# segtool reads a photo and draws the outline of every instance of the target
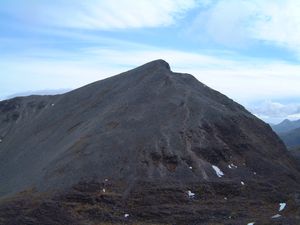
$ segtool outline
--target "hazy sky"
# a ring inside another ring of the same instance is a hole
[[[293,119],[300,118],[300,0],[145,0],[34,0],[0,0],[0,99],[13,94],[33,91],[74,88],[118,73],[155,59],[162,58],[169,62],[174,71],[191,73],[205,84],[222,92],[242,104],[267,121],[276,122],[287,117]]]

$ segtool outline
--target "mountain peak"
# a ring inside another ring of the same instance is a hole
[[[290,123],[292,121],[288,119],[284,119],[281,123],[283,124],[286,123]]]
[[[290,212],[297,212],[293,198],[300,188],[300,175],[295,162],[290,157],[284,145],[266,124],[252,115],[237,103],[218,92],[206,87],[191,75],[172,72],[168,63],[161,59],[150,62],[130,71],[88,85],[65,94],[53,96],[35,96],[20,98],[15,104],[0,103],[0,217],[1,224],[24,224],[28,219],[40,222],[35,224],[101,224],[105,221],[109,221],[113,224],[123,223],[134,224],[199,224],[199,217],[205,224],[224,224],[224,218],[231,218],[232,212],[237,212],[229,224],[246,224],[245,219],[261,218],[262,222],[272,214],[274,202],[289,201]],[[19,202],[1,202],[9,196],[19,196]],[[70,215],[70,222],[66,221],[66,215]],[[258,211],[252,208],[263,208]]]
[[[154,60],[147,63],[137,68],[149,68],[153,69],[162,68],[166,69],[170,71],[171,69],[169,63],[162,59],[156,59],[158,60]]]

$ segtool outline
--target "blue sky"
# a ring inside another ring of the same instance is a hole
[[[94,81],[105,78],[155,59],[162,58],[169,62],[174,71],[191,73],[198,79],[209,86],[222,92],[245,106],[261,118],[270,122],[278,122],[285,118],[296,119],[300,117],[300,1],[296,0],[167,0],[91,0],[87,1],[75,0],[26,0],[2,0],[0,4],[0,99],[19,93],[27,93],[32,91],[73,89]]]

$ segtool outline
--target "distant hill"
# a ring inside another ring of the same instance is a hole
[[[291,148],[300,147],[300,120],[292,121],[291,121],[287,119],[276,125],[271,125],[272,128],[284,142],[288,148]]]
[[[296,148],[291,149],[291,152],[295,159],[296,158],[300,164],[300,147],[299,146]]]
[[[72,90],[73,89],[52,89],[54,90],[49,89],[47,90],[42,90],[28,91],[15,93],[11,95],[4,97],[4,101],[5,99],[9,99],[17,97],[22,97],[34,95],[54,95],[63,94]]]
[[[297,128],[292,130],[288,132],[279,133],[278,135],[280,136],[280,137],[284,142],[288,148],[291,148],[300,147],[300,128]]]
[[[291,120],[286,119],[280,123],[276,125],[271,125],[272,129],[278,134],[291,131],[297,128],[300,128],[300,119],[295,121],[291,121]]]

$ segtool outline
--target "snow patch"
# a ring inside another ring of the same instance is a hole
[[[251,222],[246,225],[254,225],[255,223],[256,222]]]
[[[189,190],[188,191],[187,193],[189,198],[194,198],[195,197],[195,193],[194,193]]]
[[[190,167],[188,168],[192,170],[194,168],[192,166],[188,166]]]
[[[277,214],[273,216],[270,218],[275,219],[281,217],[281,215],[279,214]]]
[[[53,102],[51,105],[52,107],[56,105],[54,104]]]
[[[109,179],[105,179],[105,182],[109,181],[107,180]]]
[[[104,194],[106,192],[105,188],[103,188],[102,191]]]
[[[217,166],[213,165],[212,166],[212,167],[215,171],[217,176],[220,177],[224,176],[224,174]]]
[[[280,211],[284,210],[285,206],[286,208],[286,203],[279,203],[279,207],[280,205],[279,210]]]
[[[228,165],[228,168],[232,169],[236,169],[238,167],[232,163]]]
[[[245,185],[246,184],[242,181],[241,180],[241,185]]]
[[[2,143],[2,139],[0,139],[0,143]]]
[[[129,217],[129,214],[125,213],[127,214],[124,214],[125,219],[126,218]]]

